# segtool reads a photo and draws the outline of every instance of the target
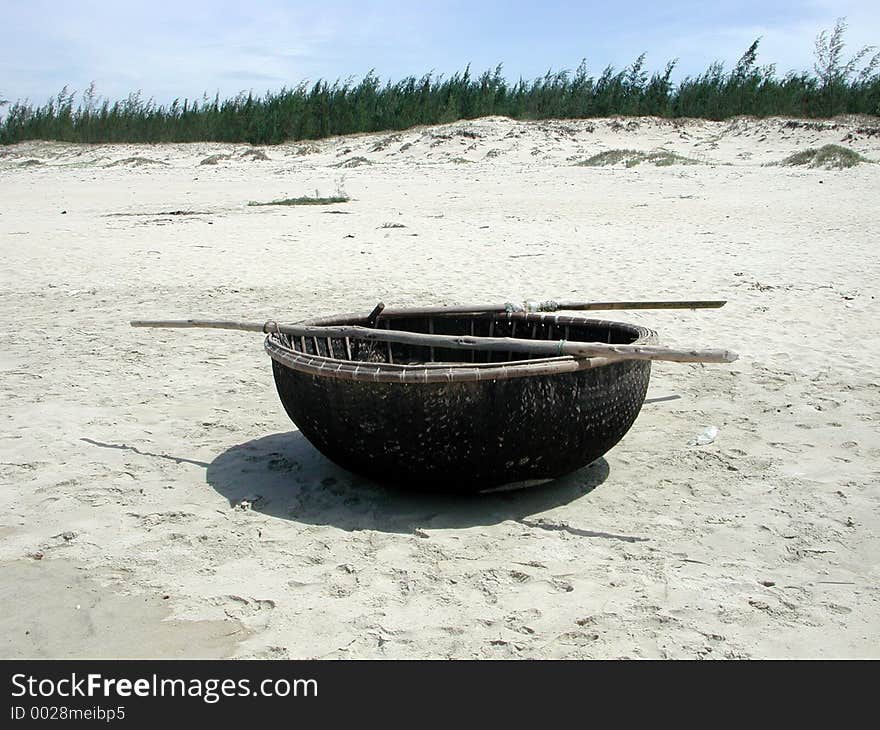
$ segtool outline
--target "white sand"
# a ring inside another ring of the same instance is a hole
[[[676,123],[648,120],[519,123],[493,118],[441,127],[267,148],[268,162],[240,157],[247,145],[84,146],[34,142],[0,150],[0,419],[0,656],[477,657],[729,657],[880,656],[880,463],[877,284],[880,273],[880,164],[839,171],[762,166],[806,147],[838,142],[880,160],[879,120],[856,119],[792,126],[784,120]],[[259,336],[240,333],[133,330],[129,318],[210,316],[284,320],[371,308],[379,299],[394,305],[490,302],[527,298],[602,299],[716,297],[730,300],[721,311],[617,313],[620,319],[653,326],[666,344],[732,348],[742,355],[732,366],[657,364],[643,413],[623,441],[599,463],[546,488],[474,499],[400,495],[374,486],[326,461],[298,435],[282,410]],[[662,148],[706,162],[696,166],[583,168],[572,163],[603,150]],[[329,207],[247,207],[247,202],[335,191],[342,177],[353,202]],[[711,446],[687,446],[689,439],[710,424],[720,430]],[[350,168],[335,166],[358,156],[374,162]],[[233,155],[213,166],[198,163],[213,154]],[[135,157],[165,164],[109,164]]]

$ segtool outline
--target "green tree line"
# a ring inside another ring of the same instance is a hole
[[[66,88],[41,107],[20,101],[7,106],[0,127],[0,144],[39,139],[75,142],[111,142],[146,143],[207,141],[269,144],[355,133],[405,129],[417,125],[442,123],[498,114],[516,119],[579,118],[646,115],[671,118],[688,117],[719,120],[741,115],[819,118],[845,113],[880,114],[880,54],[868,45],[847,59],[844,52],[845,21],[840,18],[831,32],[821,32],[815,43],[815,61],[812,70],[779,75],[773,65],[759,67],[757,60],[760,39],[755,40],[729,72],[720,62],[713,63],[704,73],[672,83],[676,61],[669,62],[662,71],[647,72],[644,53],[622,71],[610,66],[593,76],[583,61],[575,71],[551,71],[536,80],[509,82],[502,76],[502,66],[475,76],[469,67],[447,78],[430,74],[383,83],[372,71],[359,81],[304,83],[259,97],[244,93],[229,99],[178,100],[163,106],[136,93],[115,102],[99,99],[93,83],[79,98]]]

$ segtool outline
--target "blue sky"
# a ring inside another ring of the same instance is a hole
[[[691,0],[605,2],[517,1],[378,2],[257,0],[248,3],[219,0],[111,0],[0,0],[4,31],[0,43],[0,97],[42,103],[66,84],[80,92],[95,80],[99,94],[116,100],[135,90],[166,104],[176,97],[231,96],[245,89],[259,94],[305,80],[359,78],[373,67],[383,80],[433,71],[447,75],[470,64],[478,72],[503,63],[506,78],[537,77],[550,69],[575,68],[583,57],[592,71],[600,72],[607,64],[624,67],[645,51],[649,70],[660,70],[668,59],[679,58],[678,75],[701,73],[715,59],[730,67],[756,37],[763,36],[758,63],[776,64],[780,72],[811,67],[815,35],[843,15],[848,21],[847,49],[880,43],[879,0],[732,1],[721,3]]]

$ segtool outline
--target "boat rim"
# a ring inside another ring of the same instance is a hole
[[[602,367],[621,362],[620,358],[597,356],[584,357],[562,356],[499,362],[475,363],[445,363],[441,362],[410,364],[364,362],[301,352],[286,345],[279,333],[270,332],[265,339],[264,348],[273,361],[286,368],[314,376],[373,383],[406,383],[423,384],[484,381],[569,373]],[[530,322],[560,325],[587,325],[599,327],[624,327],[636,335],[631,344],[657,344],[656,332],[643,326],[614,320],[596,319],[578,316],[538,313],[519,313],[517,318]],[[364,323],[367,318],[362,314],[343,314],[306,320],[300,324],[321,326]],[[477,316],[451,312],[449,314],[433,313],[433,317],[459,318]],[[503,312],[487,315],[502,319],[509,316]],[[396,314],[395,319],[403,318]]]

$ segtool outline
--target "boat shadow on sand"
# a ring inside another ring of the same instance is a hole
[[[496,524],[508,520],[528,520],[529,516],[566,504],[590,492],[605,481],[609,473],[608,462],[603,457],[586,467],[559,479],[527,488],[470,495],[455,495],[421,491],[383,485],[345,470],[324,457],[297,431],[274,434],[231,447],[207,465],[206,481],[234,507],[242,506],[266,515],[306,524],[329,525],[348,531],[365,530],[400,533],[411,533],[419,529],[444,529]]]

